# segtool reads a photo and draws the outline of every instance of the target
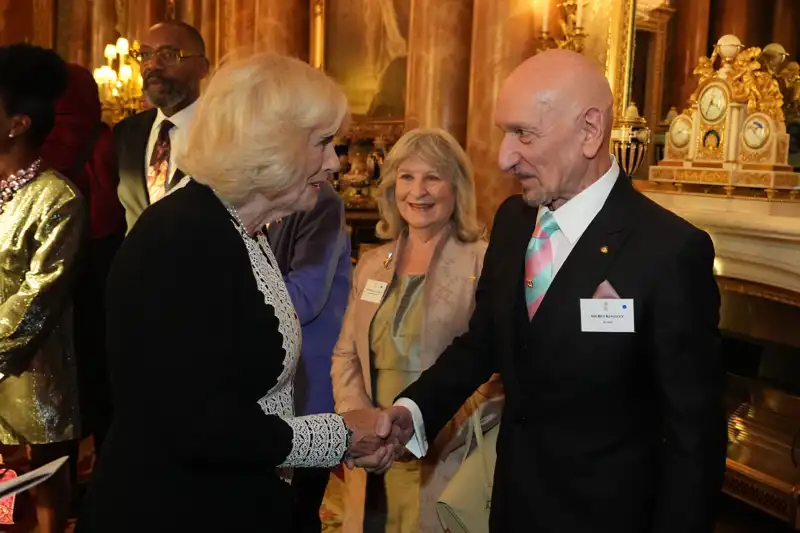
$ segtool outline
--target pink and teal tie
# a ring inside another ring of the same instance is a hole
[[[545,211],[537,222],[532,236],[527,247],[525,271],[525,295],[529,319],[532,319],[539,307],[554,277],[553,262],[554,258],[551,237],[560,228],[551,211]]]

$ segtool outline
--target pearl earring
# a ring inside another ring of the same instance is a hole
[[[10,138],[14,138],[14,134],[13,133],[9,133],[8,137]]]

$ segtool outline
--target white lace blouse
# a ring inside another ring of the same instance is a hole
[[[282,335],[284,352],[283,369],[276,383],[258,403],[265,414],[277,416],[286,422],[293,430],[292,449],[280,467],[311,467],[332,468],[340,462],[346,450],[347,430],[341,417],[333,413],[294,417],[294,379],[302,342],[301,327],[274,255],[266,237],[260,232],[255,238],[248,235],[239,222],[232,220],[246,247],[255,279],[259,290],[263,295],[265,305],[272,307],[279,323],[279,331]]]

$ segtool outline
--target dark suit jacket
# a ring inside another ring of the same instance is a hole
[[[115,410],[112,426],[97,463],[77,531],[105,533],[193,531],[235,531],[251,531],[260,527],[277,532],[290,531],[292,504],[290,486],[279,479],[275,467],[284,461],[292,448],[293,431],[287,423],[275,416],[266,416],[257,402],[274,386],[283,369],[285,354],[276,316],[257,287],[246,249],[226,210],[210,189],[193,181],[148,209],[127,237],[117,255],[108,280],[108,339],[109,367]]]
[[[145,161],[148,140],[157,115],[157,109],[154,108],[124,119],[114,127],[114,133],[120,177],[118,189],[119,198],[125,210],[128,233],[143,212],[150,204],[147,188],[147,172]],[[176,169],[170,182],[172,184],[176,183],[184,176],[180,170]]]
[[[476,307],[467,333],[455,340],[431,369],[400,395],[416,401],[423,415],[427,435],[436,435],[465,399],[495,372],[501,373],[508,397],[498,440],[491,532],[572,533],[710,533],[713,528],[713,503],[721,486],[725,460],[724,376],[718,327],[719,295],[713,274],[714,247],[708,235],[636,192],[627,176],[621,174],[605,204],[564,262],[532,322],[527,319],[524,300],[524,255],[535,225],[537,210],[526,205],[519,195],[509,198],[498,210],[476,295]],[[608,280],[622,298],[633,298],[636,333],[581,333],[579,299],[591,298],[602,281]]]

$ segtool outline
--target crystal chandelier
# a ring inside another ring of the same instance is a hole
[[[121,120],[140,111],[144,108],[142,97],[142,89],[143,83],[138,64],[129,56],[130,48],[127,38],[121,37],[113,44],[109,44],[105,47],[104,54],[107,64],[95,69],[93,75],[98,85],[100,97],[103,108],[103,120],[111,124],[115,124]]]

